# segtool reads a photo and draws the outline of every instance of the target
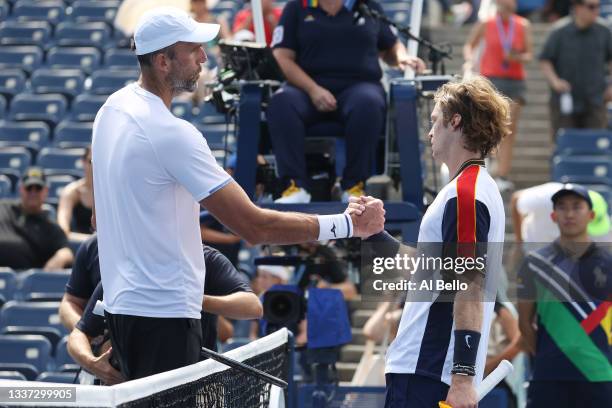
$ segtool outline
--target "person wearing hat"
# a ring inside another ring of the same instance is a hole
[[[533,243],[550,243],[559,237],[559,230],[549,215],[553,209],[551,198],[554,194],[563,188],[563,184],[558,182],[549,182],[514,192],[512,196],[510,206],[515,238],[515,242],[523,244],[526,249]],[[587,230],[591,238],[598,242],[608,242],[612,241],[610,234],[610,217],[608,213],[608,206],[604,197],[596,191],[589,190],[589,195],[593,204],[594,218],[589,224]]]
[[[110,95],[94,120],[92,140],[94,191],[101,279],[104,289],[104,304],[113,350],[117,355],[123,375],[128,379],[135,379],[189,365],[199,360],[202,333],[199,321],[205,277],[205,267],[198,218],[201,205],[232,231],[251,244],[268,243],[286,244],[334,238],[366,237],[382,230],[384,226],[384,211],[382,201],[374,200],[362,205],[350,205],[344,213],[321,216],[265,210],[256,206],[237,183],[218,165],[204,137],[192,124],[173,115],[169,109],[174,96],[196,88],[202,64],[207,60],[202,44],[216,38],[219,25],[195,22],[184,10],[162,6],[144,14],[135,29],[134,46],[141,71],[140,79]]]
[[[11,200],[0,200],[0,266],[20,270],[32,268],[43,268],[47,270],[55,270],[65,268],[72,263],[73,255],[68,245],[68,240],[62,229],[54,222],[50,220],[43,208],[48,192],[45,176],[41,168],[32,167],[27,169],[21,179],[19,187],[20,200],[16,202]]]
[[[552,196],[553,210],[551,217],[560,230],[560,237],[542,249],[528,253],[518,274],[519,324],[523,348],[532,356],[532,374],[528,392],[527,408],[532,408],[545,406],[594,408],[609,405],[609,399],[612,394],[612,301],[612,254],[600,244],[593,243],[589,236],[588,226],[594,217],[593,204],[588,189],[576,184],[566,184]]]

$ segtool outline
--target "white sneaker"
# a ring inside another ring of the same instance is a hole
[[[304,189],[296,186],[293,180],[292,180],[290,185],[282,194],[281,198],[275,200],[275,203],[282,204],[298,204],[309,203],[311,200],[311,195]]]

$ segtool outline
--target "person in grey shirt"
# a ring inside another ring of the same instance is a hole
[[[573,4],[573,14],[555,23],[539,57],[541,69],[551,87],[550,109],[553,139],[560,128],[605,128],[607,124],[606,102],[612,99],[612,88],[607,84],[606,73],[607,69],[606,64],[610,65],[612,58],[612,36],[610,30],[598,19],[600,0],[575,0]]]

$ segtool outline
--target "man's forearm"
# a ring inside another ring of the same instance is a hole
[[[263,311],[261,303],[255,294],[248,292],[238,292],[224,296],[212,296],[204,295],[202,306],[205,312],[233,319],[240,319],[244,320],[261,318]]]
[[[80,366],[90,371],[90,367],[95,358],[88,338],[81,330],[75,328],[70,334],[68,339],[67,348],[69,354]]]
[[[52,258],[49,259],[45,265],[45,269],[59,269],[64,268],[71,264],[73,260],[73,256],[72,252],[69,248],[65,247],[60,249],[54,254]]]
[[[80,319],[83,312],[83,308],[66,297],[70,295],[64,295],[59,307],[59,311],[60,321],[68,331],[72,331],[77,323]]]

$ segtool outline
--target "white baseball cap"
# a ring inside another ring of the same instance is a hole
[[[220,27],[218,24],[198,23],[185,11],[175,7],[158,7],[147,12],[141,17],[135,29],[134,38],[137,55],[142,55],[157,51],[181,41],[185,42],[200,43],[205,43],[214,39],[218,34]]]

